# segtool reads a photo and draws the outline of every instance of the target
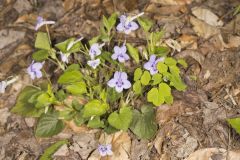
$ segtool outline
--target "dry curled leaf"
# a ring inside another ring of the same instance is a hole
[[[181,58],[192,57],[194,59],[201,65],[203,64],[205,59],[203,55],[197,51],[195,50],[186,50],[184,51],[183,51],[177,55],[177,58]]]
[[[151,0],[151,2],[158,3],[164,5],[184,5],[192,3],[192,0]]]
[[[206,23],[203,21],[198,19],[191,16],[190,18],[190,22],[193,26],[194,31],[198,34],[197,35],[206,39],[207,39],[214,35],[219,33],[219,29]]]
[[[201,7],[196,7],[192,8],[192,10],[193,15],[195,15],[198,19],[202,20],[208,24],[212,26],[223,26],[223,23],[220,19],[219,21],[219,17],[209,10]]]
[[[187,158],[184,160],[212,160],[216,159],[223,160],[240,160],[240,151],[229,151],[229,152],[222,148],[204,148],[206,149],[201,149],[196,151],[193,153]]]

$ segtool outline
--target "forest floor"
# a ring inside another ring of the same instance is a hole
[[[62,146],[59,151],[54,154],[54,159],[59,160],[100,159],[96,151],[102,136],[101,131],[97,130],[74,132],[67,128],[61,133],[51,138],[38,138],[34,136],[35,118],[26,118],[10,113],[10,109],[15,103],[17,95],[23,87],[32,83],[26,72],[26,68],[31,62],[31,55],[34,50],[35,31],[34,27],[38,14],[50,20],[55,20],[56,24],[50,28],[53,41],[57,41],[72,37],[83,36],[88,39],[98,34],[102,14],[107,16],[115,11],[119,13],[136,14],[144,11],[146,16],[155,21],[155,27],[164,28],[165,32],[164,40],[172,49],[171,56],[185,58],[189,67],[183,72],[184,80],[188,87],[186,92],[174,92],[174,105],[163,105],[157,108],[156,119],[160,127],[156,136],[152,141],[136,139],[130,132],[120,132],[106,137],[115,145],[115,151],[119,154],[114,159],[125,160],[178,160],[182,159],[191,160],[240,160],[240,137],[226,122],[227,118],[240,116],[240,14],[233,16],[234,8],[240,4],[239,0],[130,0],[56,0],[52,1],[38,0],[0,0],[0,81],[12,76],[19,76],[19,80],[7,87],[6,92],[0,95],[0,160],[26,160],[37,159],[49,145],[61,139],[70,139],[70,144]],[[142,33],[138,30],[135,34],[131,34],[127,38],[133,42],[143,38]],[[101,159],[112,159],[114,158],[106,157]]]

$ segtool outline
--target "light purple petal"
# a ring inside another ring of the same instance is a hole
[[[121,55],[122,56],[118,56],[118,60],[120,63],[124,63],[125,61],[124,57]]]
[[[124,53],[121,55],[123,56],[125,60],[129,60],[129,58],[130,58],[128,54]]]
[[[158,58],[155,63],[157,64],[159,62],[164,62],[165,58],[166,57],[160,57],[162,58]]]
[[[117,80],[116,79],[112,79],[108,81],[107,85],[110,87],[115,87],[116,85]]]
[[[149,61],[150,62],[155,62],[156,56],[157,55],[151,55]]]
[[[42,72],[41,71],[37,71],[36,70],[35,75],[37,78],[41,78],[42,76]]]
[[[159,72],[157,71],[159,70],[156,70],[152,68],[149,70],[151,75],[153,75]]]
[[[152,64],[154,64],[152,62],[148,62],[144,64],[144,69],[149,70],[152,68]]]
[[[126,15],[121,15],[120,17],[120,21],[121,23],[125,23],[127,19]]]
[[[120,72],[121,76],[120,74],[120,77],[122,80],[127,80],[127,74],[124,72]]]
[[[92,60],[87,62],[87,64],[93,68],[93,69],[97,69],[96,68],[100,63],[100,59],[95,59],[97,60]]]
[[[114,79],[119,79],[120,75],[121,77],[121,72],[116,71],[114,74]]]
[[[120,49],[121,54],[122,53],[126,53],[127,50],[125,45],[121,46],[123,47],[119,47]]]
[[[123,90],[123,86],[115,86],[116,91],[119,93],[121,93]]]
[[[112,54],[111,58],[114,60],[116,60],[118,57],[118,53],[113,53],[115,54]]]
[[[113,145],[110,144],[106,145],[107,149],[107,153],[108,155],[112,155],[113,154],[112,150],[112,146]]]
[[[41,17],[39,16],[37,19],[37,23],[35,27],[35,30],[37,30],[43,26],[44,25],[51,24],[55,24],[55,21],[46,21]]]
[[[68,56],[66,54],[60,53],[62,62],[68,63]]]
[[[118,30],[116,31],[123,32],[125,30],[124,25],[121,23],[119,23],[116,28]]]
[[[98,43],[94,43],[90,48],[89,54],[90,54],[91,59],[94,59],[96,55],[97,56],[101,54],[101,52],[100,47]]]
[[[32,66],[32,70],[37,71],[35,70],[40,70],[43,66],[43,64],[39,62],[35,62],[37,63],[33,63]]]
[[[120,54],[121,52],[121,48],[119,46],[115,46],[114,49],[114,53]]]
[[[130,88],[131,86],[131,85],[130,81],[126,80],[124,80],[123,83],[123,88],[126,89]]]
[[[130,22],[131,27],[130,27],[132,31],[137,30],[139,27],[136,22],[132,22],[134,21]]]

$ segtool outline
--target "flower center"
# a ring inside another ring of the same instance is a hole
[[[123,83],[122,79],[119,78],[117,82],[116,83],[117,87],[121,87],[124,83]]]

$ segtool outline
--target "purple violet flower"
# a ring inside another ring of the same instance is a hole
[[[97,43],[95,43],[91,45],[89,52],[91,59],[93,59],[97,56],[101,54],[101,50],[99,50],[103,47],[104,43],[100,45]]]
[[[42,73],[41,70],[43,66],[44,62],[41,63],[39,62],[34,63],[34,60],[29,67],[28,66],[27,71],[33,81],[35,78],[41,78],[42,77]]]
[[[149,70],[151,75],[153,75],[157,73],[158,72],[157,67],[157,63],[159,62],[163,62],[165,58],[164,57],[156,59],[156,55],[151,55],[149,61],[148,62],[144,64],[144,68],[147,70]]]
[[[93,69],[97,69],[96,68],[100,63],[100,59],[95,59],[97,60],[91,60],[87,61],[87,64],[93,68]]]
[[[126,54],[126,50],[127,50],[125,45],[124,45],[121,47],[115,46],[114,49],[114,54],[110,57],[114,60],[118,59],[118,61],[122,63],[130,59],[129,58],[128,54]]]
[[[60,53],[60,54],[62,62],[67,63],[69,63],[68,56],[68,55],[61,52]]]
[[[106,144],[108,145],[99,145],[98,147],[98,151],[102,157],[108,155],[112,155],[113,154],[112,149],[112,145],[110,144]]]
[[[55,24],[55,21],[45,21],[43,17],[39,16],[37,18],[37,22],[35,28],[36,31],[44,25],[51,24]]]
[[[113,78],[110,80],[109,80],[107,84],[108,84],[108,86],[113,88],[114,86],[116,90],[119,93],[123,91],[123,89],[127,89],[131,87],[131,85],[130,81],[127,80],[127,74],[124,72],[120,72],[116,71],[114,74],[114,78]]]
[[[139,27],[136,22],[134,22],[127,19],[129,18],[130,20],[130,18],[125,16],[126,15],[121,15],[120,18],[120,22],[117,26],[117,30],[120,32],[125,32],[123,33],[128,34],[132,31],[134,31],[138,29]]]

